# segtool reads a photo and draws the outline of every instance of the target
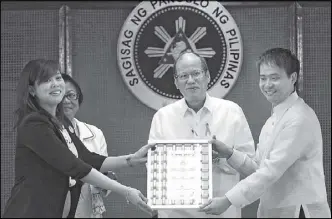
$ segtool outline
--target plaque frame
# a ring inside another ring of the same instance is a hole
[[[153,209],[198,209],[200,205],[205,203],[212,198],[212,145],[210,144],[208,139],[177,139],[175,140],[149,140],[148,144],[156,144],[156,148],[153,152],[150,148],[148,152],[147,161],[147,191],[148,205]],[[170,151],[175,151],[180,154],[186,154],[185,150],[193,151],[192,153],[199,151],[200,155],[197,154],[193,159],[197,161],[199,156],[200,162],[191,166],[195,166],[199,165],[200,167],[189,173],[194,174],[196,180],[200,177],[200,182],[196,182],[194,192],[198,198],[198,191],[200,195],[198,199],[196,198],[188,200],[180,197],[175,197],[178,199],[167,199],[168,195],[172,194],[172,197],[177,196],[172,192],[167,192],[169,188],[173,189],[172,184],[167,184],[168,179],[167,178],[169,172],[172,172],[167,164],[167,161],[175,157],[166,158],[166,163],[165,158]],[[157,156],[159,161],[154,160]],[[157,173],[158,172],[159,179],[156,177]],[[183,150],[176,150],[180,147]],[[156,184],[158,184],[158,190],[157,188]],[[199,186],[201,188],[197,191]],[[160,195],[156,195],[157,192]],[[163,153],[163,155],[159,154]]]

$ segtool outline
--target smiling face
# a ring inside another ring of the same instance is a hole
[[[63,107],[65,115],[71,120],[74,118],[79,109],[79,107],[78,92],[76,88],[71,82],[67,81],[65,84],[65,95],[63,103]]]
[[[206,96],[206,92],[208,87],[208,83],[210,82],[210,76],[208,71],[203,69],[203,65],[199,57],[192,53],[188,53],[181,56],[177,62],[175,67],[176,69],[175,85],[180,91],[182,95],[183,95],[187,102],[195,102],[204,101]]]
[[[275,106],[284,101],[294,90],[294,83],[295,85],[297,75],[296,72],[293,73],[288,76],[285,71],[286,70],[275,65],[268,64],[264,64],[260,65],[260,80],[259,84],[261,91],[266,98],[270,102]]]
[[[53,109],[57,107],[57,106],[62,100],[64,96],[65,92],[65,84],[63,79],[60,73],[57,73],[49,78],[49,79],[43,82],[36,81],[33,86],[30,86],[30,94],[35,97],[40,106],[48,111],[50,111],[47,109]]]

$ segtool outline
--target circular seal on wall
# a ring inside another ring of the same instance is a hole
[[[242,65],[243,53],[242,39],[238,28],[230,13],[218,1],[143,1],[129,14],[120,32],[117,47],[117,58],[120,71],[125,83],[132,93],[142,102],[149,107],[157,110],[161,107],[182,98],[181,94],[174,84],[173,69],[174,63],[180,53],[186,50],[190,50],[205,58],[209,68],[211,80],[208,86],[208,92],[211,96],[222,98],[231,90],[237,79]]]

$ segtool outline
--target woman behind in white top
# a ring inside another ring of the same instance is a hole
[[[66,74],[63,74],[62,76],[65,82],[65,94],[63,103],[63,107],[65,115],[69,118],[73,125],[75,130],[76,134],[84,144],[89,151],[97,153],[101,155],[108,156],[107,147],[106,141],[102,131],[97,127],[80,121],[75,118],[75,116],[78,111],[83,100],[83,95],[79,85],[73,78]],[[106,197],[110,192],[86,183],[82,185],[81,192],[75,215],[75,218],[102,218],[104,213],[106,212],[102,197]],[[115,173],[111,172],[103,173],[108,175],[111,179],[116,179]]]

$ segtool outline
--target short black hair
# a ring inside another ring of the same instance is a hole
[[[258,71],[260,74],[260,67],[262,64],[273,65],[278,67],[284,69],[289,78],[292,73],[296,72],[297,76],[297,79],[294,85],[296,90],[298,91],[298,84],[300,67],[300,63],[298,59],[289,49],[279,48],[273,48],[264,52],[258,59],[256,64],[257,66]]]
[[[62,74],[62,78],[63,78],[65,82],[69,82],[73,84],[75,87],[77,91],[78,97],[78,101],[79,105],[81,105],[83,101],[83,94],[79,85],[70,75],[64,73]]]

